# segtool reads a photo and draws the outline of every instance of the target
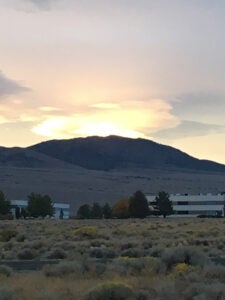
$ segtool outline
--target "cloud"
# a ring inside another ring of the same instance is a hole
[[[37,8],[41,10],[49,10],[51,7],[53,1],[51,0],[25,0],[23,1],[29,2],[35,6]]]
[[[0,116],[0,125],[3,124],[7,123],[8,121],[4,116]]]
[[[160,130],[153,134],[153,137],[161,139],[173,140],[187,138],[198,136],[204,136],[212,134],[220,134],[225,133],[225,126],[221,125],[203,123],[199,122],[183,120],[180,124],[173,128]]]
[[[44,117],[42,121],[36,124],[31,130],[36,134],[52,138],[70,138],[78,136],[84,136],[97,135],[101,136],[114,135],[119,135],[133,137],[141,137],[150,138],[149,133],[154,132],[160,128],[175,126],[178,122],[177,118],[171,114],[171,107],[168,103],[161,99],[151,99],[148,103],[141,101],[126,101],[117,105],[114,103],[97,103],[92,105],[92,109],[88,106],[79,112],[73,114],[61,115],[54,115],[52,114]]]
[[[173,113],[181,119],[187,119],[202,123],[205,123],[205,120],[207,120],[207,123],[218,124],[225,124],[224,118],[225,104],[225,92],[197,92],[195,93],[190,93],[181,95],[177,97],[178,100],[172,103],[173,107]]]
[[[29,89],[19,84],[18,82],[8,78],[0,71],[0,97],[8,96],[17,94],[21,92],[26,91]]]
[[[38,108],[39,110],[45,112],[49,112],[60,111],[60,109],[56,107],[50,106],[42,106]]]
[[[119,104],[117,103],[97,103],[89,106],[91,107],[99,109],[116,109],[120,108]]]

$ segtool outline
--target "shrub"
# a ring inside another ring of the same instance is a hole
[[[125,250],[133,248],[135,246],[137,246],[130,242],[126,242],[128,243],[123,243],[121,246],[121,250]]]
[[[66,252],[63,250],[59,248],[55,249],[49,253],[49,256],[48,254],[47,258],[52,259],[65,259],[67,256]]]
[[[0,233],[0,235],[1,241],[6,242],[10,241],[11,239],[12,238],[17,236],[18,232],[18,231],[10,229],[3,229]]]
[[[225,285],[220,283],[211,283],[213,284],[206,283],[208,284],[200,283],[195,283],[197,284],[193,284],[187,288],[184,292],[184,295],[185,299],[191,299],[202,300],[200,299],[209,300],[221,300],[225,298]]]
[[[0,220],[13,220],[13,216],[10,212],[9,214],[0,214]]]
[[[99,248],[95,248],[91,249],[90,253],[90,257],[101,258],[106,258],[111,259],[116,257],[117,256],[114,250],[105,248],[97,247]]]
[[[18,234],[16,240],[18,242],[24,242],[26,238],[24,234]]]
[[[176,276],[183,276],[191,272],[192,270],[193,272],[193,267],[183,262],[182,263],[178,263],[174,268],[173,270],[173,274]]]
[[[100,276],[105,273],[105,272],[107,269],[107,263],[105,259],[101,260],[95,261],[92,260],[90,261],[86,261],[86,265],[85,272],[88,272],[90,274],[91,278],[98,276]]]
[[[150,253],[149,251],[150,256],[155,257],[161,257],[164,250],[164,249],[163,247],[155,246],[154,247],[153,246],[151,250],[150,248]]]
[[[177,289],[175,286],[174,282],[170,282],[164,281],[162,283],[161,281],[159,288],[158,286],[157,293],[158,297],[156,297],[157,300],[159,299],[174,300],[182,299],[186,299],[179,296]],[[192,299],[194,298],[190,298],[190,300]],[[155,297],[153,298],[154,300],[155,298]]]
[[[157,273],[163,269],[159,260],[154,258],[149,257],[143,258],[128,258],[123,257],[125,258],[120,258],[113,260],[113,261],[108,267],[109,270],[119,274],[122,275],[130,275],[135,276],[140,274],[145,271],[149,273]]]
[[[85,272],[86,268],[85,264],[83,262],[73,261],[63,261],[55,265],[48,265],[43,268],[44,274],[49,277],[60,277],[67,276],[72,274],[81,275]]]
[[[11,276],[13,271],[12,270],[11,268],[5,265],[0,265],[0,274],[6,276],[7,277]]]
[[[36,296],[35,295],[33,299],[36,300],[57,300],[62,299],[59,296],[52,292],[48,290],[42,290],[39,292],[38,293]]]
[[[144,252],[139,249],[125,249],[127,250],[123,250],[121,254],[121,256],[126,257],[135,258],[142,257],[144,256]]]
[[[195,248],[181,247],[179,248],[171,248],[164,251],[162,255],[162,259],[163,263],[165,263],[167,270],[169,270],[177,264],[180,263],[184,263],[188,265],[197,266],[203,266],[207,263],[209,262],[206,256],[201,252]]]
[[[135,293],[135,299],[138,300],[148,300],[157,299],[157,294],[155,290],[151,289],[150,291],[146,290],[139,290],[136,292]]]
[[[0,300],[16,300],[18,299],[16,295],[15,291],[8,287],[0,287]]]
[[[216,265],[216,266],[214,265],[212,266],[206,266],[204,269],[204,277],[205,277],[212,280],[216,279],[222,282],[225,282],[225,267],[223,266]]]
[[[73,230],[73,232],[72,232],[74,235],[79,237],[82,238],[94,239],[95,238],[98,236],[98,232],[96,227],[94,226],[84,226],[82,227],[81,227],[77,229]]]
[[[97,286],[92,289],[85,294],[83,298],[85,300],[130,300],[135,299],[134,294],[131,288],[127,285],[121,283],[107,282],[109,283],[104,283]]]
[[[34,259],[37,255],[36,251],[29,249],[24,249],[22,250],[18,253],[17,257],[22,260],[30,260]]]

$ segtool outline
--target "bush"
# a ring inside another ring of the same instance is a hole
[[[153,246],[151,250],[150,248],[150,253],[149,251],[150,256],[155,257],[161,257],[164,250],[164,249],[163,247],[155,246],[154,247]]]
[[[218,265],[214,265],[212,266],[206,266],[204,269],[204,277],[211,280],[215,280],[215,279],[220,281],[221,282],[225,282],[225,267],[223,266]]]
[[[193,284],[184,291],[184,297],[185,299],[189,299],[202,300],[202,299],[207,300],[221,300],[225,298],[225,285],[220,283],[211,283],[213,284],[206,283],[208,284],[200,283],[195,283],[197,284]]]
[[[80,237],[81,238],[85,238],[92,239],[97,238],[98,234],[97,228],[94,226],[85,226],[81,227],[77,229],[75,229],[72,233],[76,236]]]
[[[7,277],[11,276],[13,271],[12,270],[11,268],[5,265],[0,265],[0,275],[3,275]]]
[[[162,260],[165,265],[166,265],[166,269],[169,270],[179,263],[184,263],[188,265],[197,266],[203,266],[210,262],[209,261],[205,255],[201,252],[195,248],[181,247],[179,248],[171,248],[164,251],[162,255]]]
[[[135,299],[134,294],[131,288],[127,285],[121,283],[107,282],[109,283],[105,283],[101,284],[87,292],[83,299],[86,300],[130,300]]]
[[[73,261],[63,261],[55,265],[48,265],[43,268],[44,274],[49,277],[60,277],[67,276],[73,274],[75,274],[79,276],[83,274],[86,270],[86,267],[84,263],[83,262]]]
[[[59,296],[52,292],[48,290],[42,290],[35,296],[34,296],[33,300],[57,300],[62,299]]]
[[[127,258],[123,257],[125,258],[120,258],[113,260],[113,261],[108,267],[109,270],[121,275],[129,275],[136,276],[146,271],[149,273],[159,273],[159,271],[163,270],[163,269],[159,260],[155,258],[148,257],[142,258]]]
[[[13,220],[13,215],[10,213],[6,214],[0,214],[0,220]]]
[[[17,256],[19,259],[24,260],[30,260],[34,259],[37,255],[36,251],[28,249],[23,249],[25,250],[20,251]]]
[[[140,300],[148,300],[157,299],[157,294],[155,290],[153,289],[149,290],[151,291],[145,290],[140,290],[136,292],[135,293],[135,299]]]
[[[114,250],[105,248],[97,247],[99,248],[95,248],[91,249],[90,253],[90,257],[100,258],[104,258],[111,259],[116,257],[117,256]]]
[[[124,250],[123,250],[121,254],[122,257],[126,257],[135,258],[142,257],[144,256],[144,252],[139,249],[130,249],[132,248]]]
[[[64,250],[57,248],[59,249],[53,249],[55,250],[51,251],[47,257],[47,258],[52,259],[65,259],[67,256],[66,252]]]
[[[10,288],[6,287],[0,287],[0,300],[16,300],[18,299],[16,295],[15,291]]]
[[[11,239],[12,238],[17,236],[18,232],[18,231],[10,229],[3,229],[0,233],[0,235],[1,241],[6,242],[10,241]]]
[[[21,243],[25,241],[26,238],[24,234],[20,234],[18,235],[17,236],[16,241],[18,242],[22,242]]]

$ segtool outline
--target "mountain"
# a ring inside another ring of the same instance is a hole
[[[68,163],[66,161],[62,161],[57,159],[53,157],[51,157],[33,150],[25,149],[17,147],[11,148],[0,147],[0,167],[8,167],[29,168],[63,168],[74,167],[72,164],[72,166]]]
[[[93,170],[101,170],[105,171],[127,169],[155,169],[178,170],[190,170],[216,172],[225,172],[225,165],[210,161],[197,159],[175,148],[159,144],[150,140],[142,139],[134,139],[116,136],[101,137],[93,136],[94,137],[78,138],[67,140],[54,140],[40,143],[25,149],[36,153],[43,154],[47,156],[69,164],[79,166],[86,169]]]

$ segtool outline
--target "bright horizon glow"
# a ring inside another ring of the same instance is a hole
[[[82,128],[79,129],[74,132],[75,135],[84,137],[87,136],[100,136],[104,137],[112,135],[114,135],[132,138],[138,138],[140,137],[147,138],[146,136],[141,133],[136,131],[123,128],[109,122],[98,122],[100,123],[92,124],[88,124]]]

